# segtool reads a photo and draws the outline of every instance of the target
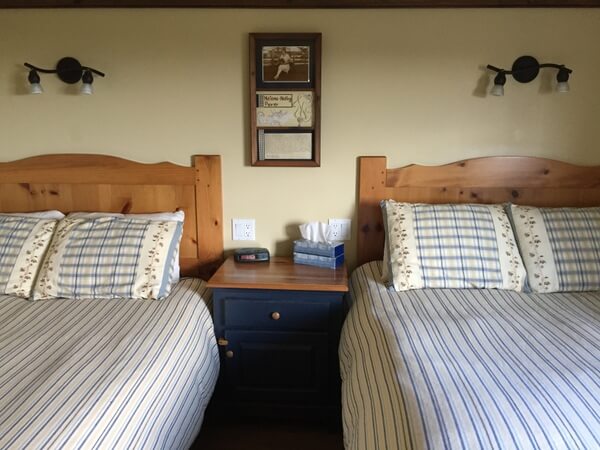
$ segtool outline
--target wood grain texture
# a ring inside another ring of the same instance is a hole
[[[221,161],[220,156],[213,156],[199,155],[194,157],[194,162],[196,174],[195,186],[196,200],[197,257],[202,262],[204,267],[203,271],[212,274],[223,261],[223,226],[222,222],[223,210],[222,198]]]
[[[221,177],[219,156],[199,156],[195,158],[195,167],[184,167],[169,163],[144,164],[110,156],[98,155],[45,155],[12,162],[0,163],[0,212],[26,212],[56,209],[66,213],[77,211],[89,211],[131,213],[147,213],[182,210],[186,214],[180,250],[181,267],[183,275],[198,275],[214,269],[223,258]],[[208,241],[202,236],[204,232],[209,233]]]
[[[226,8],[368,8],[450,8],[495,7],[499,8],[510,7],[570,7],[600,7],[600,0],[221,0],[78,0],[0,0],[0,8],[93,8],[104,7],[117,8],[122,7],[133,8],[140,7],[149,8],[169,7]]]
[[[208,282],[208,286],[214,288],[293,290],[327,291],[332,292],[348,292],[347,270],[345,265],[335,270],[315,267],[306,265],[294,264],[292,259],[288,257],[272,257],[270,262],[264,263],[236,263],[233,257],[229,257]]]
[[[358,220],[358,264],[381,258],[383,254],[384,232],[383,222],[379,202],[386,199],[415,203],[502,203],[507,202],[537,206],[600,206],[600,166],[579,166],[548,159],[528,157],[492,157],[471,159],[440,166],[426,166],[412,165],[396,169],[387,169],[386,157],[359,157]]]

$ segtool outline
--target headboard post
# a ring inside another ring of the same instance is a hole
[[[384,230],[380,205],[380,201],[385,197],[387,162],[386,157],[382,156],[371,156],[367,157],[359,157],[358,163],[359,167],[358,232],[358,266],[367,262],[378,258],[379,254],[377,247],[383,248],[384,240]]]
[[[223,209],[222,200],[221,159],[219,155],[197,155],[193,157],[196,173],[196,216],[198,235],[198,252],[197,257],[204,268],[214,269],[223,261],[223,243],[222,220]]]

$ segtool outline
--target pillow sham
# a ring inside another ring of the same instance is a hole
[[[383,213],[386,236],[389,278],[395,289],[399,291],[424,288],[477,288],[522,290],[526,276],[525,269],[516,244],[508,217],[502,205],[450,204],[439,205],[399,203],[388,199],[381,204]]]
[[[0,214],[0,294],[8,294],[26,298],[30,296],[33,286],[45,253],[49,245],[58,220],[35,217],[25,217],[18,215]]]
[[[48,211],[32,212],[28,212],[6,213],[0,213],[0,214],[4,215],[22,217],[30,217],[44,219],[49,219],[60,220],[66,216],[63,213],[57,210],[46,210]]]
[[[526,206],[511,205],[511,213],[520,250],[527,270],[529,288],[536,292],[564,292],[600,290],[600,207],[588,208],[542,208]]]
[[[169,221],[184,222],[185,216],[184,211],[177,211],[173,212],[146,213],[134,214],[113,213],[103,212],[74,212],[67,215],[71,218],[89,218],[110,217],[114,217],[138,219],[145,219],[155,221]],[[171,279],[171,284],[177,283],[180,279],[179,245],[174,258],[174,263],[172,267],[170,275]]]
[[[183,223],[174,221],[158,221],[116,217],[112,215],[101,217],[84,217],[75,215],[64,219],[58,224],[56,232],[42,266],[33,294],[33,300],[53,298],[120,298],[159,299],[168,295],[171,288],[170,275],[182,234]]]

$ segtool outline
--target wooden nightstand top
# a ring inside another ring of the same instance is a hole
[[[292,258],[286,257],[272,257],[269,263],[236,263],[231,255],[209,280],[208,286],[212,288],[263,289],[284,290],[298,290],[348,292],[348,277],[345,265],[335,270],[306,265],[294,264]]]

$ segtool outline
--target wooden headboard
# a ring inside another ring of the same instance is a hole
[[[490,157],[471,159],[440,166],[426,166],[414,165],[393,169],[387,169],[386,157],[359,157],[358,222],[358,265],[383,257],[384,230],[379,202],[384,199],[416,203],[498,203],[509,202],[537,206],[600,206],[600,166],[591,167],[579,166],[553,160],[530,157]]]
[[[165,162],[153,164],[144,164],[110,156],[82,154],[53,154],[33,157],[12,162],[0,163],[0,212],[28,212],[55,209],[66,213],[76,211],[90,211],[132,213],[145,213],[183,210],[185,214],[184,230],[180,250],[181,274],[205,277],[216,268],[223,257],[221,162],[220,156],[208,155],[193,156],[193,167],[187,167]]]

